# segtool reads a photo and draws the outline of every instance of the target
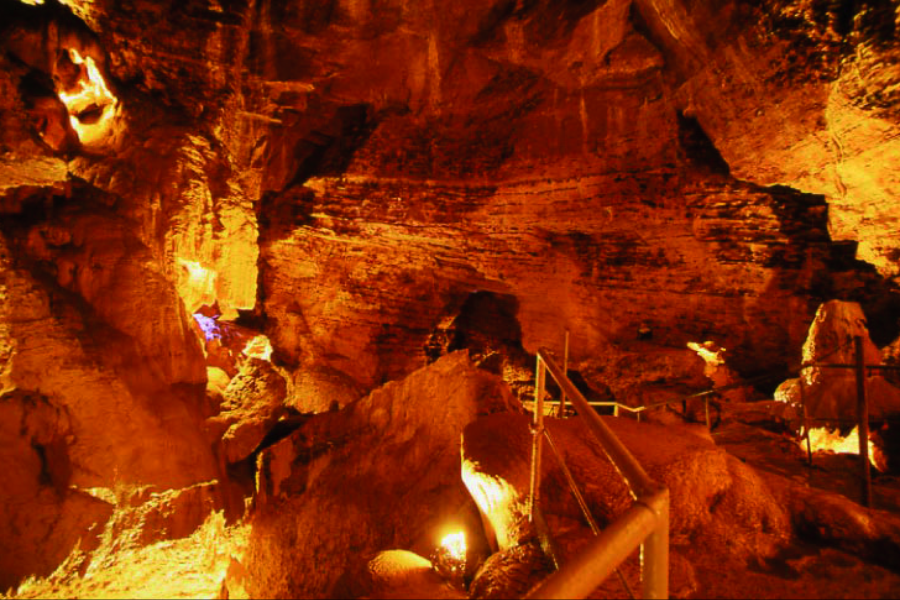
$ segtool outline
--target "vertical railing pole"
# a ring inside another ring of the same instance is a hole
[[[856,356],[856,373],[858,400],[857,408],[858,420],[859,453],[861,464],[862,505],[866,507],[871,507],[872,501],[871,476],[868,448],[869,434],[868,409],[866,395],[866,378],[864,348],[862,336],[855,336]]]
[[[669,559],[669,493],[667,489],[659,498],[659,502],[654,502],[654,506],[651,507],[657,515],[657,522],[655,530],[649,535],[641,547],[642,586],[643,598],[648,599],[668,599]]]
[[[709,401],[708,396],[704,396],[705,415],[705,419],[706,425],[708,430],[712,430],[711,429],[709,410]]]
[[[813,464],[813,456],[811,448],[810,429],[811,422],[810,421],[808,409],[806,402],[803,368],[801,368],[799,375],[799,383],[801,403],[803,412],[804,427],[808,460],[808,464],[811,468]]]
[[[535,523],[535,514],[539,499],[541,472],[541,462],[543,431],[543,400],[545,388],[545,382],[546,366],[539,356],[537,360],[533,431],[533,449],[532,454],[530,499],[529,514],[531,523]]]
[[[569,332],[567,328],[565,332],[564,355],[564,360],[563,369],[567,378],[568,376],[569,350]],[[561,392],[558,416],[560,418],[565,418],[566,402],[566,393],[564,389]]]

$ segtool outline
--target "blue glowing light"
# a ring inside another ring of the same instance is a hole
[[[206,340],[209,341],[222,338],[222,331],[216,317],[208,317],[199,313],[195,313],[193,316],[204,333]]]

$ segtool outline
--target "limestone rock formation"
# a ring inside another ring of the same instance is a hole
[[[411,552],[399,550],[392,550],[379,553],[366,565],[364,572],[350,589],[352,597],[387,598],[411,598],[460,599],[469,597],[462,591],[453,589],[438,575],[430,561]]]
[[[764,185],[784,184],[811,193],[824,194],[829,201],[829,229],[835,240],[858,240],[859,256],[893,277],[898,273],[896,232],[898,215],[892,199],[898,194],[898,181],[894,169],[897,152],[897,82],[900,78],[897,31],[898,7],[892,2],[865,2],[851,6],[797,0],[782,0],[759,4],[732,2],[700,7],[678,0],[639,0],[635,3],[655,44],[670,57],[675,102],[686,114],[697,119],[728,163],[734,176]]]
[[[831,301],[820,306],[803,348],[804,364],[817,365],[804,370],[801,375],[803,389],[799,379],[788,380],[779,388],[775,399],[799,405],[805,404],[810,417],[818,421],[827,421],[845,430],[858,420],[857,412],[858,396],[855,370],[830,368],[826,365],[856,365],[855,337],[862,337],[865,365],[882,365],[882,353],[871,341],[864,314],[859,304],[835,301]],[[891,384],[880,372],[867,370],[865,381],[869,414],[872,419],[884,419],[900,414],[900,389]]]
[[[331,594],[342,573],[384,549],[406,549],[429,555],[434,533],[465,504],[467,495],[459,477],[459,439],[463,428],[480,414],[509,409],[513,401],[507,388],[494,376],[474,368],[464,351],[446,356],[400,382],[392,382],[338,412],[319,415],[289,437],[261,453],[259,461],[257,504],[246,567],[251,581],[247,588],[251,595],[321,597]]]
[[[121,107],[132,141],[116,159],[75,160],[72,171],[105,190],[136,199],[145,237],[190,308],[217,296],[226,312],[254,307],[259,252],[258,314],[265,317],[277,361],[292,371],[289,401],[315,411],[346,403],[425,364],[430,336],[475,293],[486,291],[517,298],[524,348],[530,352],[573,331],[573,360],[577,368],[608,345],[624,343],[646,322],[664,347],[711,340],[727,348],[739,373],[780,368],[800,341],[818,303],[833,297],[862,301],[884,313],[893,301],[877,276],[853,261],[857,245],[836,241],[859,237],[862,258],[891,273],[890,161],[892,108],[895,98],[872,82],[892,82],[893,67],[875,68],[878,59],[893,57],[895,39],[877,23],[891,11],[868,3],[844,14],[803,1],[775,0],[759,5],[736,1],[694,12],[678,1],[484,2],[453,7],[394,0],[381,7],[349,0],[328,4],[233,3],[212,8],[201,2],[163,3],[125,12],[109,2],[66,2],[97,36],[111,81],[130,84]],[[175,181],[171,189],[158,190],[159,179]],[[191,125],[171,125],[174,112]],[[153,156],[172,156],[178,167]]]
[[[150,351],[154,330],[171,343],[178,339],[172,334],[186,325],[179,304],[167,304],[164,284],[142,322],[140,314],[121,311],[123,332],[101,318],[86,300],[27,267],[27,260],[13,258],[8,241],[2,237],[0,249],[0,344],[3,348],[3,394],[0,400],[3,416],[3,444],[8,462],[18,465],[0,500],[9,530],[3,536],[3,579],[7,585],[31,573],[48,574],[82,536],[104,523],[110,510],[86,494],[93,488],[140,483],[172,488],[216,478],[217,470],[211,452],[200,432],[199,400],[202,388],[168,384],[180,372],[166,367],[192,368],[170,356],[155,362]],[[136,293],[149,300],[148,289],[136,287],[153,279],[139,276],[130,279],[135,285],[122,285],[96,299],[114,311],[136,303],[114,304],[109,301]],[[145,266],[139,261],[112,263],[139,273]],[[140,337],[125,335],[129,325],[144,335],[149,346],[142,346]],[[106,276],[100,268],[86,271],[91,277]],[[103,254],[94,255],[97,266],[103,265]],[[27,526],[36,517],[44,522],[39,526]],[[199,346],[186,346],[186,350],[199,353]],[[173,288],[168,288],[170,301],[176,300]]]
[[[286,394],[286,383],[281,375],[273,369],[269,362],[258,359],[250,359],[245,363],[240,372],[223,391],[223,399],[219,414],[209,420],[209,427],[215,433],[214,437],[218,439],[220,431],[226,462],[235,463],[249,456],[257,447],[279,418],[287,413],[284,401]]]
[[[796,358],[818,306],[830,298],[858,302],[869,316],[874,345],[897,338],[900,179],[897,174],[900,8],[888,1],[487,0],[444,3],[413,0],[265,0],[121,2],[110,0],[4,1],[0,7],[0,450],[12,480],[1,492],[0,585],[49,570],[79,543],[91,545],[110,516],[104,490],[133,486],[197,499],[196,485],[222,476],[211,445],[225,435],[223,460],[245,468],[285,406],[320,416],[263,452],[247,581],[257,594],[330,593],[345,562],[308,569],[312,557],[410,547],[432,517],[463,502],[454,445],[487,394],[511,402],[491,370],[525,396],[537,347],[561,350],[564,330],[571,333],[571,367],[599,393],[634,405],[709,386],[688,342],[728,347],[729,378],[784,371]],[[676,535],[723,541],[725,513],[747,525],[733,544],[746,555],[784,533],[785,515],[752,474],[704,441],[660,432],[659,440],[682,453],[676,465],[648,450],[648,460],[673,487],[697,492],[674,511]],[[272,340],[272,367],[204,353],[191,314],[215,306],[223,321],[251,322]],[[621,490],[611,483],[593,497],[604,519],[617,514]],[[573,504],[550,491],[547,498],[563,518],[574,518]],[[841,416],[833,394],[819,401],[824,414]],[[593,457],[593,449],[573,439],[573,457]],[[481,371],[452,353],[469,348]],[[345,522],[323,522],[322,514],[344,514]],[[528,435],[517,429],[509,443],[521,445]]]
[[[673,544],[704,543],[746,557],[771,551],[790,534],[789,517],[778,505],[773,495],[756,475],[710,441],[674,427],[638,423],[626,418],[607,418],[606,422],[652,477],[669,488],[671,496],[671,538]],[[463,440],[463,471],[466,484],[494,531],[500,548],[511,548],[535,534],[529,524],[527,510],[530,476],[531,437],[526,416],[499,414],[480,419],[465,429]],[[631,506],[632,498],[624,481],[579,419],[564,420],[548,419],[545,423],[586,499],[594,517],[603,528]],[[553,456],[546,450],[542,468],[541,507],[549,522],[558,518],[582,520],[581,513]]]

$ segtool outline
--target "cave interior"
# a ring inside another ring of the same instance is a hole
[[[0,598],[511,598],[515,597],[890,598],[900,594],[900,3],[894,0],[196,0],[0,0],[0,469]]]

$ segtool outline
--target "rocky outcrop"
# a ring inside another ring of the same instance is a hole
[[[217,471],[210,449],[200,433],[199,399],[203,388],[168,386],[165,369],[142,347],[139,334],[132,337],[111,326],[85,300],[63,288],[38,269],[31,271],[26,260],[13,258],[5,238],[0,253],[0,345],[3,351],[2,440],[12,462],[19,466],[0,498],[9,530],[4,536],[4,582],[10,584],[30,573],[47,574],[75,543],[105,523],[110,508],[86,495],[88,489],[140,483],[173,488],[215,478]],[[186,324],[177,318],[177,304],[167,304],[162,293],[146,316],[152,321],[143,325],[148,343],[155,326],[165,327],[164,337]],[[121,285],[98,300],[106,303],[118,294],[136,293],[138,288]],[[125,324],[140,325],[139,314],[119,313],[129,317]],[[102,268],[88,271],[87,276],[104,278]],[[138,284],[151,278],[151,274],[131,280]],[[139,261],[129,267],[139,272],[143,265]],[[148,300],[149,287],[139,292]],[[103,265],[102,253],[93,257]],[[42,524],[28,525],[38,518]]]
[[[478,187],[377,180],[328,179],[309,182],[306,191],[287,193],[273,209],[273,224],[263,232],[265,307],[276,356],[299,374],[305,395],[324,394],[323,406],[334,400],[344,404],[385,378],[395,378],[426,362],[428,338],[450,311],[479,289],[516,296],[523,347],[533,352],[541,345],[561,346],[563,330],[572,330],[572,356],[576,365],[605,354],[604,347],[634,341],[643,322],[651,325],[654,343],[685,348],[687,342],[714,339],[728,349],[732,367],[749,372],[779,368],[801,344],[818,300],[834,294],[853,294],[850,281],[862,279],[850,271],[844,279],[831,278],[828,268],[841,269],[841,252],[829,243],[822,199],[733,183],[691,183],[670,175],[650,174],[629,177],[607,176],[560,182],[528,182]],[[319,369],[322,380],[342,382],[338,389],[309,385]],[[287,212],[299,207],[306,216],[290,219]]]
[[[487,291],[517,298],[524,349],[558,344],[563,328],[572,330],[575,366],[648,324],[665,347],[711,340],[729,349],[733,369],[745,374],[785,364],[785,348],[797,347],[815,306],[832,296],[867,302],[886,291],[875,276],[852,262],[854,244],[834,245],[836,195],[823,182],[830,165],[802,166],[831,154],[816,104],[850,58],[845,42],[869,49],[873,6],[861,6],[858,41],[850,15],[781,0],[754,7],[737,2],[693,13],[677,2],[512,3],[498,0],[454,9],[395,0],[381,8],[351,1],[287,8],[264,2],[210,8],[200,2],[166,3],[125,12],[108,3],[69,3],[108,54],[105,69],[119,93],[127,133],[116,157],[77,159],[71,172],[131,202],[127,210],[190,310],[216,299],[228,317],[253,306],[268,322],[277,362],[292,370],[290,400],[303,410],[321,410],[357,399],[382,382],[404,376],[425,363],[422,348],[473,292]],[[885,271],[886,242],[873,254],[868,234],[861,254]],[[258,291],[255,211],[261,224]],[[801,195],[771,184],[787,184],[822,196]],[[794,62],[773,60],[784,50],[795,53]],[[889,52],[889,38],[876,51]],[[794,174],[771,175],[775,167]]]
[[[864,364],[871,366],[882,366],[882,352],[871,342],[864,313],[858,304],[838,301],[831,301],[820,306],[803,347],[804,364],[812,365],[801,373],[801,379],[788,380],[780,386],[775,399],[799,406],[805,405],[809,416],[816,421],[824,421],[845,431],[858,421],[858,395],[855,369],[829,368],[828,365],[857,365],[855,337],[862,337]],[[873,419],[886,419],[900,414],[900,389],[891,384],[880,371],[867,370],[865,380],[869,416]]]
[[[894,161],[898,151],[897,84],[900,78],[896,4],[888,2],[863,1],[852,5],[791,0],[780,0],[758,4],[735,2],[700,7],[678,0],[637,0],[635,4],[653,42],[668,56],[675,104],[699,121],[737,177],[764,185],[783,184],[828,198],[830,231],[835,240],[858,240],[860,258],[877,266],[882,273],[893,276],[898,273],[897,213],[894,200],[899,190]]]
[[[341,574],[387,548],[407,549],[429,555],[438,528],[446,524],[466,502],[466,494],[459,477],[459,437],[463,428],[479,414],[509,409],[513,401],[507,389],[498,378],[474,368],[463,351],[443,358],[399,382],[392,382],[339,412],[317,416],[294,434],[263,452],[259,459],[257,506],[246,566],[251,582],[246,586],[251,595],[321,597],[331,594]]]
[[[759,477],[710,441],[678,427],[636,423],[629,418],[609,418],[604,420],[654,479],[669,488],[671,496],[670,530],[673,544],[702,543],[746,557],[770,552],[789,535],[789,520],[767,487],[759,484]],[[498,414],[478,420],[465,430],[463,440],[463,472],[466,485],[494,529],[500,549],[513,547],[534,533],[528,525],[527,501],[529,497],[531,441],[528,419],[524,416]],[[602,529],[627,510],[634,503],[626,484],[614,466],[606,459],[602,449],[579,419],[564,420],[548,419],[545,424],[586,499],[596,521]],[[550,523],[560,518],[581,521],[581,512],[553,455],[545,448],[545,459],[542,463],[541,508]]]
[[[225,460],[229,463],[235,463],[248,457],[259,445],[280,417],[284,416],[287,410],[283,402],[286,396],[286,383],[281,375],[273,369],[270,363],[259,359],[249,359],[243,366],[238,375],[232,379],[222,393],[222,402],[219,414],[208,420],[208,427],[215,440],[221,438]]]

